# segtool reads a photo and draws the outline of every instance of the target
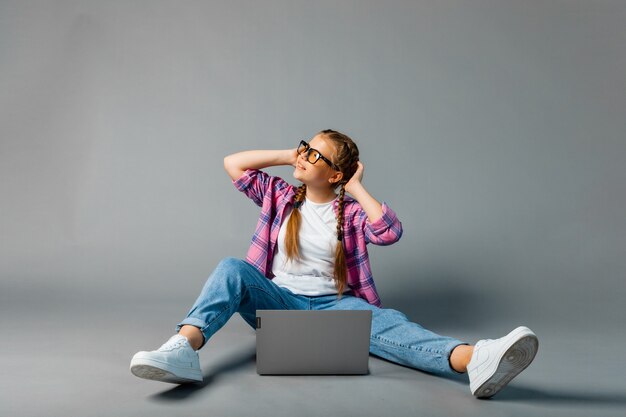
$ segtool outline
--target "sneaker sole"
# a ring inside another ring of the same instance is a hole
[[[131,373],[140,378],[178,384],[202,382],[203,378],[201,372],[194,372],[188,369],[181,369],[177,371],[178,375],[174,373],[175,371],[171,365],[167,365],[160,362],[144,358],[134,359],[131,363],[130,369]]]
[[[536,354],[538,349],[538,338],[528,329],[524,327],[523,332],[531,332],[531,334],[524,336],[513,343],[498,360],[498,366],[476,390],[473,395],[479,398],[488,398],[493,396],[503,388],[516,376],[529,366]]]

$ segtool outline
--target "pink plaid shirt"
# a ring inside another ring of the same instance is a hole
[[[402,226],[394,211],[382,202],[383,215],[371,224],[366,213],[357,201],[346,194],[344,198],[344,233],[343,242],[347,267],[347,284],[354,290],[354,295],[362,298],[372,305],[382,307],[373,279],[366,244],[389,245],[399,240],[402,234]],[[236,188],[241,191],[262,209],[250,247],[247,254],[246,261],[255,267],[269,279],[273,278],[272,268],[273,258],[278,247],[277,240],[281,224],[288,213],[288,207],[293,207],[297,187],[289,184],[279,176],[271,176],[262,170],[248,169],[236,180],[232,181]],[[338,202],[336,199],[333,205],[337,215]]]

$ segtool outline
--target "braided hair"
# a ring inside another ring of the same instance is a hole
[[[330,185],[333,190],[340,186],[338,202],[337,223],[337,243],[335,254],[334,274],[335,286],[338,291],[338,296],[340,300],[346,284],[347,272],[343,242],[344,207],[345,185],[355,173],[358,167],[359,153],[358,148],[351,138],[344,134],[330,129],[326,129],[317,133],[332,142],[335,149],[335,155],[331,159],[343,174],[342,179]],[[300,258],[298,239],[298,233],[301,221],[300,207],[305,199],[306,191],[306,184],[302,184],[296,191],[294,207],[287,225],[285,240],[286,259]]]

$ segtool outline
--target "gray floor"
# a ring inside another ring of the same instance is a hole
[[[190,301],[181,299],[145,300],[134,299],[102,301],[107,298],[52,294],[47,303],[41,296],[33,305],[18,296],[4,298],[1,309],[3,336],[1,355],[0,416],[172,416],[250,416],[334,415],[339,416],[389,415],[400,416],[454,416],[459,415],[492,416],[622,416],[626,407],[626,394],[623,331],[610,331],[607,326],[583,327],[545,320],[532,326],[540,340],[539,354],[531,365],[496,396],[487,401],[471,397],[465,375],[457,379],[438,377],[370,355],[370,374],[363,376],[259,376],[255,368],[255,333],[239,316],[235,315],[199,353],[206,380],[201,385],[180,386],[139,379],[130,374],[128,367],[131,356],[137,351],[155,349],[172,334],[175,322],[186,313]],[[479,331],[464,325],[463,329],[425,315],[429,329],[473,342],[482,337],[499,337],[520,323],[512,318],[478,324]],[[414,313],[411,309],[409,317],[415,321]]]

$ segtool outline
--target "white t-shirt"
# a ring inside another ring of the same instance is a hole
[[[313,203],[306,196],[300,209],[302,219],[299,232],[299,246],[301,258],[287,261],[285,254],[285,235],[291,211],[281,225],[278,237],[278,249],[273,259],[272,271],[275,276],[272,281],[278,285],[298,294],[310,296],[337,294],[338,292],[335,286],[334,273],[335,250],[338,243],[336,230],[337,220],[333,208],[333,201],[325,203]],[[349,286],[345,283],[344,292],[350,290]]]

